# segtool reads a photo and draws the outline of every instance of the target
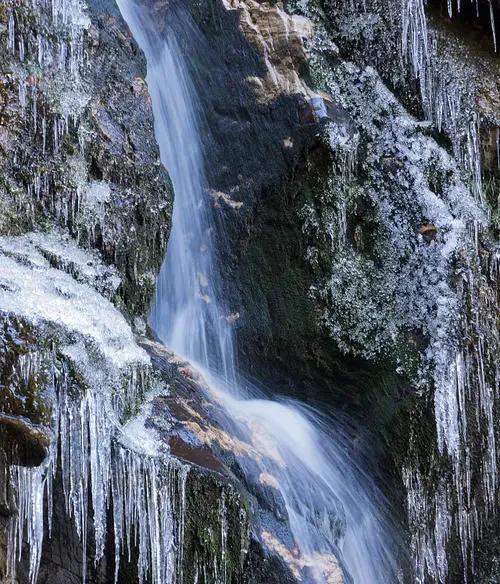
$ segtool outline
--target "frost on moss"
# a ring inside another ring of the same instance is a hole
[[[359,137],[353,171],[343,174],[334,166],[323,187],[327,194],[318,189],[299,213],[308,242],[307,254],[317,278],[311,293],[320,308],[323,324],[346,353],[357,353],[369,358],[392,362],[419,389],[411,422],[409,448],[403,471],[412,544],[414,576],[417,580],[467,577],[474,563],[475,541],[495,513],[492,503],[497,496],[498,434],[495,421],[498,414],[498,334],[495,325],[495,290],[498,285],[497,261],[482,184],[479,135],[481,115],[492,118],[483,103],[477,112],[474,101],[478,86],[471,72],[481,69],[461,66],[455,52],[439,53],[420,0],[405,2],[403,13],[391,2],[341,3],[334,0],[312,1],[293,4],[316,21],[318,36],[312,43],[309,73],[312,84],[348,114]],[[322,38],[326,35],[338,42],[339,50],[335,53]],[[341,202],[348,200],[346,221],[339,222]],[[338,243],[339,224],[347,225],[343,246]],[[331,156],[336,161],[343,148],[333,142]],[[337,133],[335,115],[324,131]],[[424,122],[409,113],[401,103],[405,102]],[[387,88],[380,76],[391,83],[398,97]],[[418,83],[420,92],[408,91]],[[495,104],[494,92],[488,99]]]
[[[334,69],[319,57],[313,67],[316,82],[339,102],[348,113],[361,138],[356,146],[355,171],[343,175],[336,170],[328,179],[325,192],[316,195],[320,217],[303,208],[304,230],[310,233],[314,223],[319,252],[330,266],[327,274],[316,285],[312,292],[323,306],[323,322],[346,351],[356,351],[366,357],[389,356],[394,348],[401,344],[401,336],[410,330],[427,339],[437,339],[440,333],[436,323],[437,314],[450,313],[450,322],[458,307],[456,295],[451,285],[454,265],[462,249],[469,245],[467,224],[484,221],[484,215],[474,202],[453,160],[429,135],[428,126],[413,119],[386,88],[372,69],[361,70],[352,64],[340,63]],[[325,246],[320,234],[341,234],[343,229],[349,229],[350,243]],[[348,204],[348,219],[342,219],[341,204]],[[338,218],[333,224],[329,213]],[[349,227],[341,227],[347,220]]]
[[[6,71],[1,86],[0,113],[1,117],[0,148],[6,155],[1,161],[0,196],[0,235],[14,235],[36,229],[48,229],[56,225],[70,231],[82,246],[99,249],[108,261],[116,266],[122,277],[120,292],[124,305],[129,312],[146,312],[152,293],[150,274],[159,269],[166,243],[169,226],[171,188],[166,173],[161,167],[156,143],[148,137],[152,132],[152,114],[146,90],[141,95],[130,91],[131,81],[143,72],[143,64],[126,38],[117,33],[124,24],[116,22],[116,34],[103,35],[101,21],[91,22],[87,5],[79,0],[50,1],[38,0],[28,5],[8,0],[5,4],[3,24],[0,28],[0,52]]]

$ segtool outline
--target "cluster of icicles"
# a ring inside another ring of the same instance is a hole
[[[496,25],[495,19],[494,4],[494,0],[488,0],[490,21],[491,31],[495,53],[497,50]],[[454,13],[455,6],[454,5],[454,0],[447,0],[447,4],[448,14],[451,19]],[[476,15],[479,16],[479,0],[469,0],[470,2],[475,4],[476,11]],[[461,10],[461,0],[456,0],[456,10],[459,14]]]
[[[479,128],[480,119],[472,104],[468,103],[468,97],[472,92],[470,87],[464,87],[463,81],[453,69],[453,65],[449,63],[437,52],[435,40],[427,25],[424,0],[406,0],[402,14],[402,57],[408,63],[413,74],[419,83],[422,103],[426,119],[432,121],[438,130],[446,133],[452,141],[454,155],[468,175],[473,193],[477,200],[483,204],[483,189],[482,185]]]
[[[79,0],[63,2],[40,0],[33,0],[33,9],[46,26],[61,32],[55,39],[45,36],[40,30],[35,38],[31,33],[26,39],[17,20],[15,4],[9,10],[7,46],[10,53],[16,57],[21,66],[18,71],[18,87],[20,111],[22,118],[27,114],[28,100],[31,104],[32,130],[35,136],[40,131],[44,154],[47,148],[49,122],[43,111],[39,112],[38,103],[37,74],[29,76],[21,69],[28,57],[34,55],[34,70],[50,69],[54,75],[60,74],[72,82],[76,81],[84,61],[83,34],[89,23],[83,12],[82,6]],[[52,155],[59,152],[61,141],[70,124],[66,116],[52,116]]]
[[[32,9],[40,24],[36,35],[25,31],[22,13],[17,8],[16,3],[8,3],[7,49],[16,64],[13,70],[17,79],[19,113],[25,127],[31,134],[41,156],[56,161],[61,156],[63,140],[71,131],[78,134],[80,156],[82,156],[90,133],[80,123],[80,115],[89,99],[81,83],[80,72],[86,65],[88,57],[85,50],[84,35],[90,23],[81,0],[33,0]],[[47,208],[66,226],[70,224],[78,228],[78,218],[85,206],[86,200],[86,191],[80,183],[78,175],[73,182],[77,184],[62,197],[55,195],[55,182],[60,184],[58,168],[45,163],[43,169],[33,168],[27,186],[27,192],[18,194],[18,206],[35,223],[35,205],[41,203]],[[40,79],[49,74],[55,79],[54,85],[59,87],[61,103],[55,111],[39,87]],[[86,227],[84,231],[95,242],[97,232],[102,232],[103,216],[91,216],[88,212],[85,217]],[[46,34],[47,29],[54,34]]]
[[[121,557],[137,561],[139,581],[155,584],[173,584],[182,572],[182,545],[184,525],[185,491],[188,467],[165,455],[137,452],[119,443],[120,419],[125,404],[123,399],[114,400],[108,389],[91,387],[81,396],[72,396],[72,382],[67,366],[53,363],[51,375],[51,384],[57,399],[54,430],[59,439],[53,443],[46,461],[40,467],[32,468],[13,466],[10,471],[12,485],[16,494],[17,514],[9,521],[7,575],[15,582],[17,567],[27,543],[29,550],[29,579],[32,584],[37,582],[45,533],[51,536],[54,507],[54,484],[62,485],[65,512],[71,519],[81,543],[82,553],[82,582],[86,580],[88,537],[91,532],[95,542],[94,560],[96,565],[104,554],[110,523],[113,527],[115,551],[115,580],[118,581]],[[148,383],[146,375],[131,371],[129,375],[129,397],[142,392],[141,386]]]
[[[417,449],[410,448],[410,461],[403,474],[408,494],[408,509],[417,582],[424,582],[428,573],[434,581],[445,582],[448,574],[447,547],[453,533],[460,541],[465,581],[469,568],[474,572],[474,541],[480,535],[484,522],[496,513],[496,502],[498,494],[497,451],[494,416],[494,406],[498,390],[498,375],[490,372],[496,368],[494,354],[498,339],[491,330],[495,312],[494,289],[498,282],[497,257],[492,253],[485,261],[478,254],[478,232],[482,226],[472,225],[470,231],[470,251],[461,270],[461,282],[457,290],[464,308],[460,322],[454,324],[470,342],[465,346],[457,346],[439,359],[441,364],[435,372],[435,392],[434,396],[438,457],[447,457],[451,472],[451,480],[442,474],[436,486],[430,487],[420,472]],[[483,191],[479,130],[480,119],[469,97],[474,94],[450,63],[437,52],[435,40],[427,25],[424,0],[407,0],[404,4],[402,23],[402,54],[419,83],[425,116],[450,137],[455,155],[469,181],[471,190],[479,204],[486,208]],[[493,36],[496,51],[495,27],[492,4],[490,0]],[[470,444],[479,439],[481,443],[475,453],[471,452]],[[473,489],[473,474],[479,479],[480,489]],[[453,1],[448,1],[450,18],[453,12]]]

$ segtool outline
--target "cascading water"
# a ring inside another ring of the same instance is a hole
[[[281,493],[287,510],[293,544],[300,550],[295,562],[301,569],[306,566],[313,581],[324,584],[334,582],[335,556],[340,557],[345,570],[357,584],[389,583],[397,579],[394,536],[383,514],[384,503],[378,490],[349,455],[346,440],[341,431],[326,426],[314,412],[297,405],[263,399],[260,391],[245,382],[236,370],[231,325],[227,322],[218,290],[219,277],[214,252],[215,224],[207,194],[204,173],[205,158],[200,139],[196,93],[174,33],[173,23],[182,30],[195,26],[187,12],[176,7],[170,9],[167,30],[161,32],[146,10],[131,0],[119,0],[120,9],[146,56],[148,68],[148,84],[152,99],[156,134],[163,162],[170,174],[176,195],[172,229],[166,257],[158,280],[156,301],[151,318],[152,326],[162,341],[202,371],[214,397],[224,404],[238,429],[268,455],[260,460],[261,476],[269,477]],[[261,529],[262,540],[270,547],[282,544],[273,535]]]

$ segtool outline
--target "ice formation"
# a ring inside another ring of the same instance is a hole
[[[414,76],[419,81],[422,104],[426,118],[434,123],[438,131],[445,131],[451,138],[455,157],[461,162],[464,172],[468,174],[472,190],[478,201],[483,202],[483,196],[480,149],[479,144],[479,117],[475,110],[475,104],[469,100],[474,91],[470,86],[471,80],[464,76],[445,55],[439,53],[433,31],[428,28],[425,12],[425,0],[405,0],[402,16],[402,40],[401,50],[403,59],[408,63]]]
[[[423,334],[430,339],[417,374],[423,391],[422,402],[433,396],[437,449],[430,457],[427,477],[420,472],[421,456],[416,447],[411,447],[403,477],[407,492],[416,581],[424,582],[427,576],[438,582],[447,581],[449,542],[457,536],[462,554],[464,577],[474,568],[474,544],[487,520],[495,513],[495,501],[498,495],[496,432],[494,422],[495,401],[498,396],[498,365],[494,362],[499,340],[494,328],[495,298],[494,253],[488,249],[487,212],[483,190],[479,135],[480,116],[476,110],[474,76],[453,62],[454,55],[443,54],[428,24],[423,0],[405,0],[400,8],[400,3],[354,2],[344,4],[332,2],[331,12],[348,15],[341,21],[338,42],[347,39],[377,56],[376,35],[382,32],[400,39],[401,72],[390,79],[399,88],[409,72],[419,84],[421,105],[427,122],[419,122],[408,115],[370,67],[363,70],[345,62],[333,67],[324,48],[321,11],[314,2],[293,2],[294,8],[316,20],[317,37],[313,42],[312,66],[321,89],[328,91],[353,117],[361,133],[361,143],[368,141],[369,147],[362,169],[371,175],[369,196],[381,227],[377,232],[376,251],[382,262],[382,275],[368,260],[345,245],[333,248],[332,279],[313,288],[311,294],[325,303],[325,323],[346,351],[359,351],[371,359],[397,341],[402,329],[423,325]],[[317,208],[310,205],[302,211],[305,233],[317,241],[330,224],[337,228],[328,214],[337,201],[345,200],[348,193],[356,194],[357,184],[336,170]],[[431,127],[449,136],[455,161],[428,136]],[[418,235],[418,227],[424,220],[437,229],[436,235],[426,239]],[[318,252],[313,245],[307,255],[315,263]],[[332,144],[335,158],[343,151],[338,145]],[[397,370],[404,371],[409,364],[403,358]],[[348,206],[348,211],[355,211],[355,201]],[[381,62],[381,70],[391,77]]]
[[[447,483],[443,480],[434,493],[425,490],[416,463],[406,478],[410,520],[415,527],[413,542],[419,579],[424,582],[425,568],[441,582],[446,580],[446,544],[453,533],[458,534],[466,579],[469,564],[474,571],[474,542],[480,535],[483,523],[495,512],[495,500],[498,495],[497,472],[497,449],[494,416],[495,401],[498,396],[498,374],[495,370],[495,356],[498,338],[487,322],[495,313],[494,289],[496,278],[488,276],[478,251],[478,234],[486,225],[469,220],[469,242],[460,271],[460,283],[456,292],[462,318],[456,325],[469,343],[435,351],[437,362],[434,397],[438,452],[449,456],[451,467],[451,480]],[[421,0],[410,0],[404,13],[403,40],[403,53],[409,55],[414,74],[419,79],[426,116],[451,136],[456,157],[469,180],[470,189],[481,206],[486,207],[483,192],[479,134],[480,118],[470,97],[475,91],[467,84],[471,81],[436,51],[431,32],[427,28]],[[416,501],[428,508],[434,507],[434,536],[431,523],[421,523],[414,515],[418,508]],[[478,490],[472,487],[473,474],[482,486]],[[490,1],[493,36],[496,50],[495,25]],[[480,469],[471,469],[473,455]],[[471,447],[480,435],[480,446],[476,449]],[[454,3],[448,3],[451,18]],[[486,264],[495,262],[491,254]],[[453,522],[443,519],[451,515]]]
[[[108,513],[111,508],[116,550],[115,567],[118,578],[120,558],[132,555],[138,545],[139,582],[151,581],[155,584],[174,583],[182,560],[177,551],[182,530],[187,469],[154,446],[155,440],[140,423],[140,416],[133,422],[123,425],[129,412],[134,412],[147,393],[161,388],[152,376],[149,358],[136,344],[131,329],[120,312],[94,288],[101,288],[113,295],[119,281],[115,273],[103,265],[98,257],[84,252],[67,238],[55,235],[33,234],[14,238],[1,238],[0,243],[0,301],[3,315],[13,314],[49,337],[57,331],[58,344],[53,344],[49,384],[55,399],[52,430],[54,437],[47,460],[39,468],[12,467],[11,478],[17,498],[18,512],[9,525],[8,564],[9,576],[14,578],[25,540],[29,548],[31,583],[36,583],[44,535],[51,530],[53,490],[60,478],[66,509],[82,542],[82,568],[85,575],[87,549],[90,530],[95,541],[94,559],[97,563],[103,555],[109,530]],[[81,392],[75,394],[74,375],[80,379]]]

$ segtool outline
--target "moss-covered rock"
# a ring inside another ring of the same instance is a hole
[[[0,431],[4,453],[11,462],[32,465],[40,464],[47,454],[50,441],[50,432],[52,409],[52,396],[49,391],[50,363],[50,347],[39,343],[35,332],[30,323],[4,313],[1,317],[0,346]]]

